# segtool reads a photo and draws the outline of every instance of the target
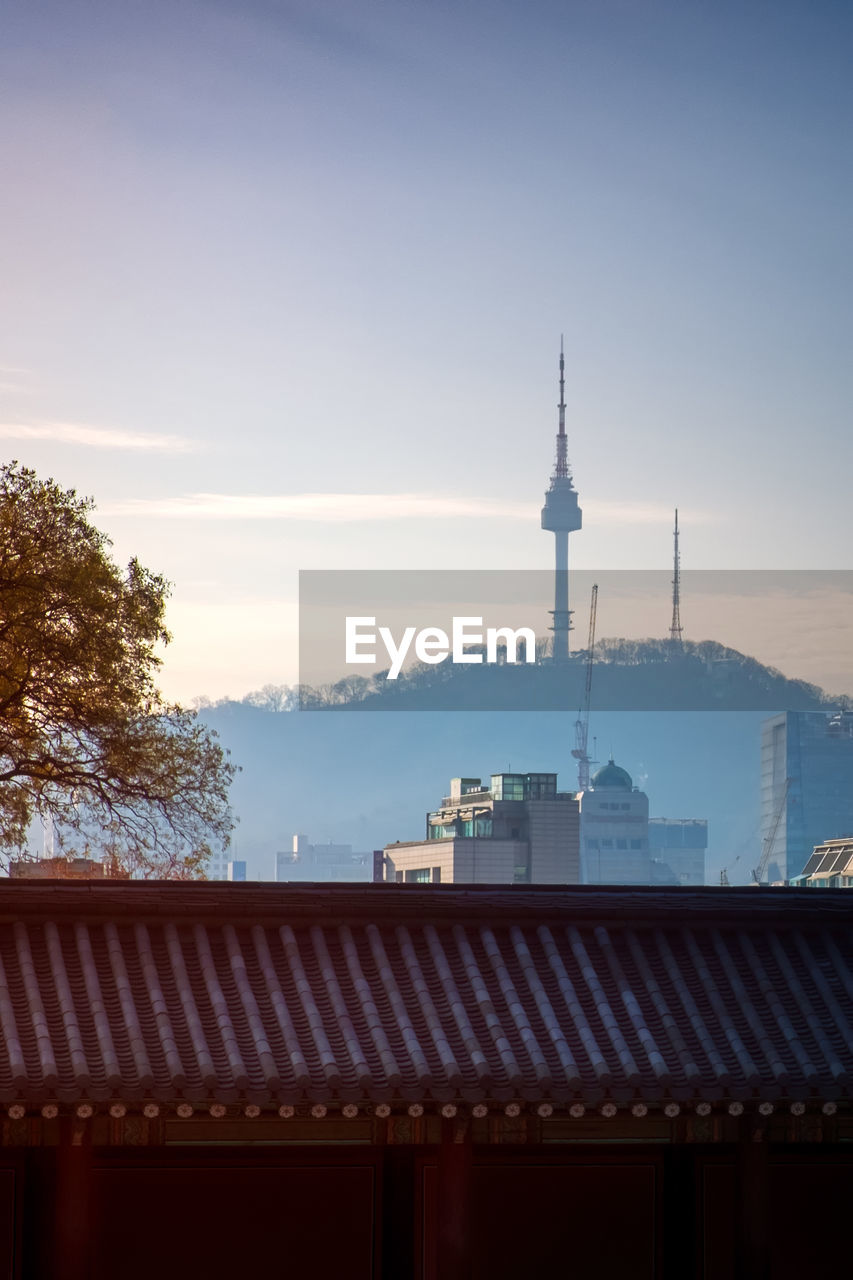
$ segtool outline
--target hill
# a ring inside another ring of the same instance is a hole
[[[807,710],[838,705],[814,684],[790,678],[748,656],[713,641],[687,642],[676,648],[667,640],[604,639],[595,644],[592,686],[592,709],[681,711],[692,710],[774,710],[780,707]],[[311,710],[354,708],[361,710],[550,710],[556,707],[576,708],[583,703],[588,653],[579,650],[562,666],[517,664],[469,665],[415,663],[392,681],[383,672],[369,680],[355,674],[320,688],[303,685],[290,692],[292,704]]]

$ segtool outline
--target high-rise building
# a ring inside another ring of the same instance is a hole
[[[668,883],[695,886],[703,885],[706,881],[706,856],[708,844],[708,823],[706,819],[686,819],[650,818],[648,826],[649,848],[651,863],[651,882],[662,884]]]
[[[557,791],[557,774],[535,773],[508,773],[492,775],[487,788],[479,778],[452,778],[449,793],[437,809],[426,814],[426,840],[391,844],[384,849],[385,880],[414,883],[473,883],[498,884],[521,883],[572,884],[580,881],[579,811],[576,795]]]
[[[583,855],[583,876],[586,883],[611,884],[649,884],[651,876],[649,845],[649,804],[647,795],[634,786],[631,776],[612,759],[593,775],[591,789],[583,791],[579,796]]]
[[[247,865],[245,860],[233,860],[228,862],[227,879],[232,882],[245,882],[247,879]]]
[[[842,711],[832,715],[819,712],[789,711],[766,720],[762,725],[761,774],[762,836],[768,851],[766,877],[770,882],[800,876],[815,847],[833,839],[853,836],[853,711]]]
[[[555,534],[555,600],[553,612],[553,659],[555,663],[566,661],[569,655],[569,642],[570,620],[568,580],[568,534],[581,528],[582,516],[567,459],[567,440],[565,428],[564,358],[561,340],[559,367],[560,397],[556,457],[555,465],[541,514],[541,527]]]

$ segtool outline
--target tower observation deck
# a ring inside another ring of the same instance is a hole
[[[568,583],[568,534],[582,527],[582,516],[567,459],[567,441],[565,429],[564,370],[563,345],[561,340],[559,367],[559,384],[560,392],[558,430],[556,441],[556,462],[541,514],[541,527],[555,534],[555,578],[553,620],[552,629],[554,634],[552,656],[555,663],[567,661],[569,654],[569,632],[571,628]]]

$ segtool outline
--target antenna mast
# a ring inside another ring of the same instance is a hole
[[[564,367],[563,337],[561,334],[561,346],[559,364],[559,385],[560,393],[556,459],[554,478],[569,478],[567,455],[567,441],[565,424]]]
[[[674,574],[672,582],[673,593],[672,600],[673,607],[670,634],[670,641],[681,648],[683,630],[680,619],[680,562],[678,516],[678,511],[676,507],[675,512],[674,537]]]

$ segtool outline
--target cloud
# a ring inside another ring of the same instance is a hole
[[[668,504],[649,502],[623,501],[616,499],[582,498],[581,503],[585,523],[593,524],[606,523],[610,526],[618,526],[657,525],[664,524],[671,527],[673,519],[673,507]],[[690,508],[689,514],[690,526],[704,525],[713,522],[714,517],[708,513]]]
[[[498,502],[473,498],[411,493],[391,494],[311,493],[280,495],[242,495],[199,493],[172,498],[131,500],[101,507],[104,514],[191,519],[266,519],[335,522],[356,522],[399,519],[485,516],[529,519],[532,509],[527,504]]]
[[[0,390],[8,392],[22,392],[31,390],[26,381],[30,376],[31,371],[22,367],[6,365],[0,365]]]
[[[134,499],[101,505],[101,514],[116,516],[144,516],[148,518],[278,520],[337,522],[359,522],[410,519],[474,518],[509,519],[535,523],[539,514],[539,504],[462,496],[415,493],[385,494],[315,493],[272,495],[198,493],[163,499]],[[584,507],[594,518],[627,525],[642,523],[656,524],[671,521],[673,512],[667,506],[604,500],[585,502]]]
[[[34,424],[0,423],[0,438],[33,441],[49,441],[55,443],[105,449],[176,453],[186,453],[198,448],[195,443],[180,436],[150,434],[125,430],[118,428],[100,427],[84,424],[53,422]]]

